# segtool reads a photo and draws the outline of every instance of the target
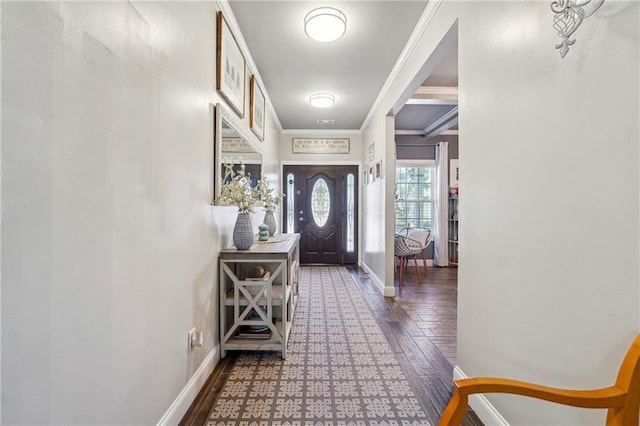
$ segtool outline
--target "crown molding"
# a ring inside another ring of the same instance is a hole
[[[458,87],[432,86],[421,86],[416,89],[415,94],[417,96],[422,96],[426,97],[433,96],[455,96],[457,99],[458,93]]]
[[[379,107],[384,97],[390,89],[393,83],[398,77],[399,73],[413,53],[416,48],[418,43],[436,12],[444,0],[430,0],[424,10],[416,26],[394,66],[388,76],[383,86],[371,107],[360,129],[362,133],[372,119],[374,113]]]
[[[262,89],[265,99],[266,104],[279,130],[282,131],[282,126],[271,101],[268,92],[248,47],[231,8],[229,4],[229,0],[215,0],[218,10],[222,11],[225,18],[234,35],[242,53],[246,60],[249,73],[253,74],[258,83]]]
[[[348,129],[292,129],[281,130],[281,135],[334,135],[361,135],[362,133],[360,130]]]

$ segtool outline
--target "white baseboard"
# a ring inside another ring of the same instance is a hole
[[[216,345],[207,356],[166,412],[158,422],[157,425],[178,425],[195,399],[220,359],[220,346]]]
[[[493,405],[489,402],[485,396],[481,394],[477,394],[469,396],[469,405],[486,426],[509,426],[509,424]],[[454,380],[467,378],[463,371],[456,365],[454,368],[453,377]]]
[[[364,271],[369,275],[369,279],[373,282],[376,287],[381,294],[386,297],[395,297],[395,287],[389,288],[385,287],[384,283],[378,277],[365,262],[362,262],[361,265]]]

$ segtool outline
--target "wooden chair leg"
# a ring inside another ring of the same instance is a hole
[[[417,278],[419,285],[421,282],[421,280],[419,268],[417,262],[417,258],[414,254],[413,256],[414,264],[416,270]]]
[[[426,278],[427,272],[427,261],[425,255],[425,250],[423,250],[422,253],[423,264],[425,276]]]
[[[403,272],[404,268],[405,258],[404,257],[400,257],[400,265],[399,282],[399,286],[401,286],[402,282]]]

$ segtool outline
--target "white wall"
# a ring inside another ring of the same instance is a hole
[[[587,19],[575,35],[578,40],[564,60],[553,47],[558,42],[548,2],[526,2],[443,2],[379,108],[369,128],[376,128],[446,32],[459,18],[460,160],[461,170],[458,365],[466,375],[498,375],[569,387],[597,387],[611,384],[626,348],[640,328],[639,155],[639,3],[607,1],[595,17]],[[511,424],[602,424],[603,412],[562,408],[524,398],[488,397]]]
[[[552,46],[559,41],[550,25],[552,17],[546,3],[507,2],[470,5],[460,19],[460,164],[461,170],[459,304],[459,365],[467,375],[490,374],[508,376],[576,388],[605,386],[612,383],[625,350],[639,330],[639,178],[639,35],[638,2],[608,2],[575,33],[576,43],[563,60]],[[492,398],[496,406],[512,424],[602,424],[605,414],[530,402],[526,399]]]
[[[363,163],[363,167],[368,168],[370,165],[368,161],[368,150],[370,145],[374,144],[374,164],[378,159],[383,159],[383,174],[382,179],[373,181],[362,187],[362,199],[363,213],[361,223],[361,263],[381,292],[387,296],[395,296],[393,285],[389,286],[385,282],[388,268],[386,256],[388,240],[386,236],[385,217],[385,210],[386,184],[388,175],[387,170],[386,152],[388,145],[386,144],[385,119],[376,117],[363,133],[363,141],[361,155]],[[390,278],[393,280],[393,273]]]
[[[373,116],[363,133],[363,148],[362,155],[364,164],[368,159],[368,147],[373,144],[375,148],[374,162],[382,160],[382,179],[376,180],[363,187],[362,195],[363,201],[362,235],[361,239],[362,255],[362,265],[383,295],[390,297],[395,296],[393,265],[394,206],[395,163],[394,154],[395,145],[394,140],[395,127],[393,118],[383,114]]]
[[[231,230],[235,214],[227,208],[210,206],[212,169],[212,117],[209,105],[221,101],[215,92],[215,4],[210,2],[147,2],[60,3],[2,2],[2,424],[151,424],[158,421],[217,343],[217,259],[221,238]],[[278,130],[270,117],[264,158],[270,171],[277,162]],[[193,325],[205,330],[205,347],[188,356],[186,334]]]

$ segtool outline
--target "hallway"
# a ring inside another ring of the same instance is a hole
[[[349,272],[358,287],[366,303],[389,343],[399,364],[405,372],[406,377],[425,410],[426,418],[433,424],[437,423],[440,413],[448,400],[451,385],[452,365],[455,361],[456,287],[456,270],[448,268],[429,268],[428,279],[417,285],[411,274],[404,280],[404,284],[396,298],[383,298],[364,272],[360,268],[350,267]],[[238,357],[236,353],[221,361],[187,414],[181,424],[186,425],[212,424],[207,422],[211,410],[231,372]],[[472,413],[466,417],[465,424],[474,425],[482,424]]]

